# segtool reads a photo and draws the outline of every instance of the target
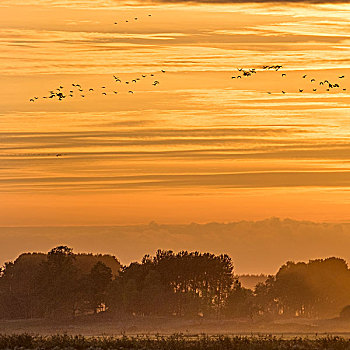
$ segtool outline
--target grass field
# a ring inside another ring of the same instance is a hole
[[[277,349],[290,350],[319,350],[323,349],[332,350],[341,350],[350,349],[350,339],[346,339],[341,337],[316,337],[312,339],[304,337],[297,337],[289,339],[281,337],[269,336],[213,336],[199,335],[185,336],[181,334],[177,334],[170,336],[154,336],[150,337],[144,336],[129,337],[125,336],[119,337],[90,337],[63,335],[41,336],[35,336],[24,333],[15,335],[0,335],[0,349],[75,349],[89,349],[150,350],[156,350],[160,349],[169,350],[224,350],[228,349],[237,350],[273,350]]]

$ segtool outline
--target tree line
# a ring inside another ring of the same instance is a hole
[[[134,262],[127,266],[122,266],[116,258],[110,255],[74,254],[72,249],[66,246],[59,246],[46,253],[26,253],[21,255],[13,262],[6,262],[0,271],[0,319],[73,317],[104,312],[120,317],[131,316],[151,316],[258,319],[284,317],[332,317],[338,315],[350,302],[350,271],[344,259],[334,258],[312,260],[307,263],[288,262],[281,267],[276,275],[271,275],[263,282],[258,283],[253,290],[244,288],[235,274],[232,259],[227,255],[183,251],[176,253],[169,250],[158,250],[154,256],[145,255],[141,262]]]

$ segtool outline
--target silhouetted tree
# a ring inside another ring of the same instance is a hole
[[[252,289],[247,289],[242,287],[240,282],[238,280],[234,282],[234,286],[230,292],[227,298],[225,309],[225,313],[227,317],[242,318],[248,318],[252,319],[256,312],[257,311],[254,304],[254,297]]]
[[[99,261],[92,268],[90,273],[88,277],[89,282],[90,302],[91,306],[95,314],[99,310],[103,310],[105,306],[106,302],[106,292],[108,287],[112,280],[112,270],[103,263]]]
[[[78,282],[78,270],[74,264],[74,255],[71,248],[64,246],[60,246],[52,249],[47,256],[47,261],[43,262],[41,266],[40,276],[41,284],[40,288],[41,294],[41,300],[45,308],[47,316],[53,317],[62,316],[74,315],[77,308],[79,283]]]

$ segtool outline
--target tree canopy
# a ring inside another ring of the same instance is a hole
[[[123,267],[113,255],[75,254],[71,248],[66,246],[58,246],[46,253],[26,253],[21,255],[13,262],[8,262],[1,268],[0,279],[0,318],[73,317],[83,314],[91,314],[103,311],[119,316],[127,315],[185,317],[269,318],[284,317],[333,317],[340,314],[344,318],[349,316],[350,294],[350,271],[345,260],[337,258],[318,259],[307,262],[286,262],[279,270],[275,276],[269,276],[257,284],[254,289],[244,288],[235,274],[232,260],[229,255],[182,251],[176,253],[170,250],[158,250],[154,256],[145,255],[140,262],[135,262]]]

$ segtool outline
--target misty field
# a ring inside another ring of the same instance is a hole
[[[297,337],[290,339],[272,336],[210,336],[200,335],[186,336],[179,334],[165,337],[163,336],[109,337],[90,337],[63,335],[41,336],[35,336],[27,334],[19,334],[15,335],[0,335],[0,349],[88,349],[153,350],[164,349],[171,350],[224,350],[228,349],[241,350],[256,350],[260,349],[267,350],[282,349],[286,350],[291,349],[295,350],[342,349],[350,349],[350,340],[338,336],[334,337],[330,336],[324,337],[307,338]]]

